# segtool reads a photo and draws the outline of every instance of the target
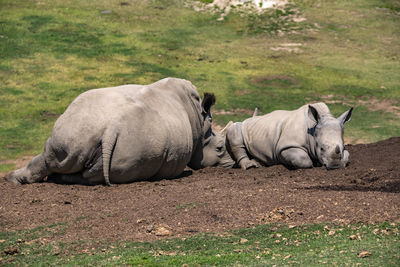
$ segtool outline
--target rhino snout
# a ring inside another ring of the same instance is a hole
[[[348,151],[344,149],[342,152],[343,153],[336,153],[336,151],[330,160],[324,160],[324,162],[323,164],[325,168],[329,170],[343,168],[347,166],[349,161],[349,153]]]

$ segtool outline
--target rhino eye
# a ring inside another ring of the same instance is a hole
[[[216,150],[217,152],[221,152],[223,148],[223,144],[218,145],[216,146]]]

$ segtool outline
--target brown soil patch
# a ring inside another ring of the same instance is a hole
[[[229,111],[223,110],[215,110],[213,111],[213,115],[229,115],[242,114],[253,115],[254,111],[255,110],[243,109],[237,108],[239,109],[233,109]]]
[[[95,241],[107,239],[111,241],[134,240],[153,240],[168,237],[183,237],[202,232],[218,232],[272,222],[280,222],[292,225],[320,222],[335,222],[339,223],[362,222],[400,221],[400,136],[373,144],[348,146],[351,156],[351,164],[346,169],[329,171],[319,168],[291,171],[281,166],[263,167],[246,171],[239,169],[208,168],[198,171],[186,171],[182,177],[177,179],[134,183],[109,187],[102,186],[63,185],[51,183],[41,183],[17,186],[0,179],[1,196],[0,201],[0,224],[2,231],[10,231],[33,228],[59,222],[65,222],[65,231],[54,236],[50,235],[46,236],[46,241],[75,241],[82,240]]]

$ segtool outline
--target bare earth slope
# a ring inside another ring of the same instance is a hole
[[[400,136],[373,144],[348,146],[351,157],[351,164],[346,169],[329,171],[319,168],[291,171],[282,166],[264,167],[249,170],[210,168],[198,171],[186,171],[182,177],[177,179],[135,183],[110,187],[102,186],[63,185],[51,183],[45,183],[17,186],[0,179],[0,231],[8,231],[27,229],[63,222],[65,230],[60,235],[49,237],[61,241],[70,241],[107,239],[111,241],[130,240],[152,240],[164,237],[179,237],[191,235],[201,232],[217,232],[271,222],[283,222],[289,224],[298,224],[320,222],[335,222],[339,223],[362,222],[400,221]]]

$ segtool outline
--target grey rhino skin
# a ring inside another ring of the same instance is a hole
[[[351,108],[336,119],[330,112],[328,107],[323,103],[314,103],[316,104],[305,105],[296,110],[290,111],[278,110],[262,116],[257,116],[258,110],[254,111],[254,116],[241,122],[227,124],[226,135],[226,147],[232,157],[241,168],[246,169],[254,167],[258,167],[258,162],[268,166],[278,164],[282,164],[291,169],[303,168],[307,168],[324,165],[327,169],[332,169],[345,167],[348,163],[349,159],[349,152],[344,148],[343,135],[344,123],[350,120],[353,108]]]
[[[221,164],[229,167],[234,164],[225,148],[225,141],[222,136],[213,132],[211,126],[212,119],[210,109],[215,102],[215,95],[206,93],[202,102],[194,85],[185,79],[167,78],[149,85],[124,85],[116,87],[88,90],[77,97],[55,123],[51,137],[47,140],[43,152],[32,159],[27,166],[6,175],[6,179],[17,184],[40,182],[47,176],[59,182],[88,184],[107,183],[123,183],[154,178],[171,178],[179,176],[187,165],[194,169]]]

